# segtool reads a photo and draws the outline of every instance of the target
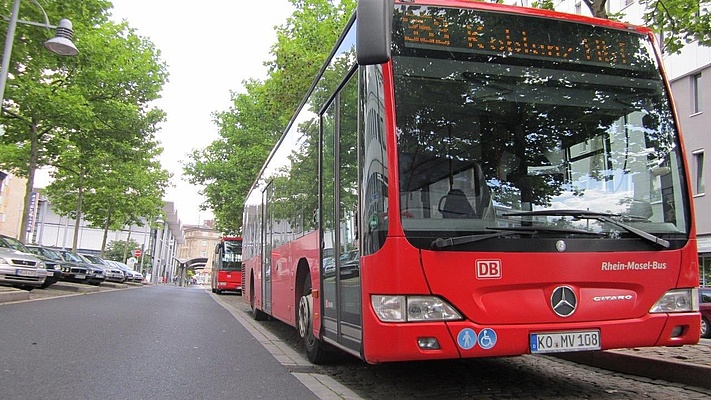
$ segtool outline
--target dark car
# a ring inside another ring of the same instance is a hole
[[[82,258],[79,255],[68,250],[56,250],[66,261],[69,261],[87,269],[87,276],[84,282],[87,283],[98,286],[107,279],[104,271],[102,268],[94,266],[88,263]]]
[[[21,252],[35,255],[38,258],[43,261],[44,266],[47,271],[47,275],[45,281],[41,284],[40,288],[46,288],[59,281],[62,275],[61,272],[61,267],[57,265],[57,263],[41,255],[36,254],[24,244],[15,238],[4,235],[0,235],[0,247],[10,248]]]
[[[47,265],[54,264],[59,265],[54,269],[59,269],[61,272],[60,280],[74,282],[85,282],[88,274],[88,269],[77,264],[66,260],[55,250],[37,245],[28,245],[26,246],[33,254],[44,257],[46,260]]]
[[[711,288],[699,288],[700,306],[700,310],[702,318],[701,323],[701,337],[706,338],[711,338]]]

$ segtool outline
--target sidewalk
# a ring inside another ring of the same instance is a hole
[[[711,389],[711,340],[703,339],[696,345],[677,347],[658,347],[623,349],[592,352],[571,353],[558,355],[560,358],[572,361],[619,372],[694,386]]]

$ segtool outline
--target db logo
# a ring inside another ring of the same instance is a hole
[[[477,279],[500,279],[502,276],[501,260],[476,260],[476,271]]]

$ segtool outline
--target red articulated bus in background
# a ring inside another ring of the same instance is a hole
[[[271,316],[299,329],[311,362],[323,362],[331,349],[343,350],[370,363],[500,356],[651,346],[674,346],[697,343],[700,332],[697,253],[692,203],[682,137],[653,33],[648,29],[612,21],[535,9],[461,0],[398,1],[360,0],[356,13],[258,176],[246,200],[244,218],[244,296],[257,320]]]
[[[221,294],[222,292],[227,291],[242,293],[242,238],[238,237],[225,236],[221,238],[220,242],[216,245],[213,257],[213,264],[211,282],[211,289],[213,293]]]

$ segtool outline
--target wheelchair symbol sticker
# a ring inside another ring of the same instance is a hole
[[[474,347],[477,343],[477,335],[475,331],[469,328],[465,328],[460,331],[457,338],[458,345],[464,350],[468,350]]]
[[[485,328],[479,333],[478,337],[478,341],[479,345],[482,349],[486,350],[490,349],[494,347],[497,341],[497,336],[494,330],[489,328]]]

